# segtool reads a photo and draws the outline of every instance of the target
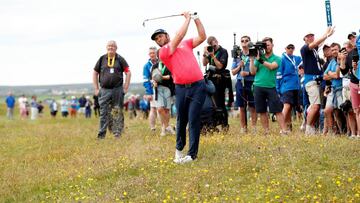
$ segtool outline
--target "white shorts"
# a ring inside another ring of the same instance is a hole
[[[158,88],[158,95],[156,103],[157,108],[163,107],[162,108],[170,109],[171,107],[171,103],[172,101],[171,96],[171,92],[169,88],[164,86],[159,85],[157,88]]]
[[[331,107],[335,109],[337,108],[338,110],[339,106],[343,103],[342,93],[342,90],[340,89],[336,90],[335,91],[333,87],[331,91],[329,94],[328,94],[326,102],[326,108]]]
[[[310,104],[321,104],[320,97],[320,87],[317,83],[316,81],[309,81],[305,86],[305,88],[309,98]]]

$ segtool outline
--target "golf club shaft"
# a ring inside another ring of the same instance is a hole
[[[177,15],[172,15],[159,17],[147,19],[143,20],[145,21],[154,20],[158,19],[167,18],[171,17],[182,16],[182,14],[175,14]]]
[[[145,26],[145,22],[148,21],[160,19],[172,17],[183,16],[183,14],[174,14],[176,15],[171,15],[158,17],[146,19],[143,21],[143,26]],[[194,14],[190,14],[193,15],[197,15],[197,12],[192,13]]]

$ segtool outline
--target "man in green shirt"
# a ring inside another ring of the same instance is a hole
[[[261,54],[259,53],[255,61],[255,57],[250,57],[250,70],[252,75],[255,75],[254,84],[254,88],[255,108],[257,113],[260,114],[260,119],[262,126],[268,134],[269,130],[269,124],[267,111],[267,107],[269,107],[269,113],[275,113],[278,122],[281,129],[280,134],[287,134],[284,121],[284,117],[282,113],[282,104],[278,95],[276,91],[276,75],[278,67],[281,65],[281,58],[273,54],[273,42],[272,38],[264,38],[263,41],[266,45],[265,54]]]

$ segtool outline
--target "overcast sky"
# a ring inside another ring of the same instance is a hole
[[[56,84],[90,83],[94,66],[99,57],[106,52],[106,42],[114,39],[118,44],[118,53],[126,59],[132,72],[132,82],[142,82],[142,69],[148,58],[147,52],[149,47],[156,44],[150,40],[151,33],[158,28],[165,28],[172,37],[184,21],[184,17],[177,17],[147,22],[145,27],[141,26],[144,19],[167,15],[178,14],[184,11],[197,11],[203,23],[208,36],[214,35],[222,46],[228,50],[229,54],[233,44],[233,32],[238,33],[237,44],[241,35],[249,35],[255,42],[257,37],[261,39],[266,36],[273,37],[275,46],[275,54],[280,55],[287,44],[294,43],[299,54],[299,47],[303,45],[303,35],[310,31],[316,34],[315,37],[323,34],[326,29],[325,5],[324,0],[274,0],[270,1],[258,0],[221,0],[192,1],[170,0],[134,0],[130,1],[108,0],[97,1],[81,0],[1,0],[0,13],[0,57],[0,85],[33,85]],[[331,0],[333,23],[336,27],[336,33],[325,42],[330,43],[335,41],[342,44],[350,31],[358,31],[360,27],[360,0]],[[195,26],[192,22],[186,38],[196,36]],[[194,52],[198,50],[202,51],[205,44],[201,44]],[[227,67],[231,68],[231,57]]]

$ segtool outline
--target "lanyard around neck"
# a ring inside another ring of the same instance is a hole
[[[294,55],[292,60],[288,55],[289,54],[284,53],[285,57],[290,60],[290,61],[293,65],[295,69],[297,68],[295,60],[295,59]]]

